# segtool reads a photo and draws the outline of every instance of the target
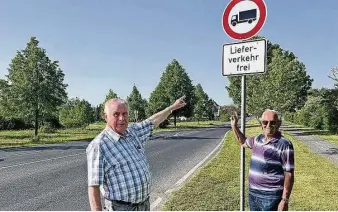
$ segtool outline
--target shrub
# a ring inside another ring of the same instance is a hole
[[[56,131],[56,130],[51,123],[48,122],[46,123],[42,126],[39,128],[39,131],[43,133],[55,133]]]
[[[159,124],[159,128],[163,128],[161,129],[166,128],[167,128],[167,127],[170,123],[168,119],[164,120],[163,122]]]
[[[290,112],[285,112],[284,115],[284,119],[285,121],[294,122],[294,113]]]

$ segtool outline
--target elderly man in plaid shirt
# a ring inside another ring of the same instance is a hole
[[[90,143],[86,150],[87,155],[88,173],[88,191],[90,206],[93,211],[99,210],[136,211],[150,211],[150,206],[149,197],[150,191],[151,175],[149,169],[149,165],[145,153],[144,145],[151,135],[153,128],[157,126],[166,119],[173,111],[185,106],[184,96],[172,103],[172,105],[141,122],[128,126],[128,106],[126,102],[118,98],[109,100],[105,104],[104,113],[107,124],[106,128]],[[103,209],[101,203],[101,190],[104,195],[105,203]]]
[[[265,211],[288,210],[288,204],[294,181],[294,151],[292,143],[282,135],[279,129],[281,122],[276,111],[272,110],[266,110],[260,119],[263,133],[255,137],[246,138],[239,130],[237,126],[238,116],[232,116],[231,121],[232,128],[240,144],[244,147],[252,149],[252,154],[249,172],[249,203],[251,211]]]

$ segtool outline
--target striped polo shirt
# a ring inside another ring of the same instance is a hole
[[[135,203],[139,203],[145,201],[148,197],[150,193],[151,173],[150,175],[149,165],[145,154],[145,150],[144,146],[152,132],[154,125],[153,121],[149,120],[142,121],[144,122],[132,124],[128,127],[125,133],[121,136],[115,132],[110,127],[106,127],[88,146],[86,150],[87,155],[88,175],[88,186],[102,186],[100,191],[104,192],[104,197],[109,200],[116,200]]]
[[[268,142],[266,142],[264,134],[261,134],[255,137],[247,138],[245,142],[248,147],[252,149],[252,155],[250,163],[249,178],[249,188],[253,189],[269,191],[278,191],[283,190],[284,186],[284,172],[290,172],[294,171],[294,151],[292,143],[284,137],[283,137],[279,131],[274,135],[273,139]]]

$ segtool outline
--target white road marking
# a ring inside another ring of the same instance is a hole
[[[181,133],[179,132],[173,135],[174,137],[179,135]]]
[[[6,157],[2,157],[2,158],[6,158],[6,159],[11,157],[14,156],[32,155],[36,155],[42,153],[46,151],[50,151],[50,152],[54,151],[58,151],[59,150],[52,149],[49,149],[45,150],[22,150],[22,153],[19,149],[18,152],[8,152],[1,150],[0,149],[0,154],[2,154]],[[71,150],[74,151],[84,151],[81,149],[74,149],[76,150]]]
[[[80,153],[76,154],[70,155],[65,156],[52,158],[41,160],[35,161],[24,163],[17,164],[9,166],[1,167],[0,166],[0,170],[14,167],[26,165],[37,163],[42,162],[53,160],[60,159],[64,158],[71,157],[84,154],[85,153]]]
[[[155,209],[160,203],[162,200],[162,199],[163,198],[159,197],[151,204],[150,209],[151,211]]]
[[[223,136],[222,142],[219,143],[213,151],[208,154],[205,158],[194,167],[185,175],[179,180],[175,183],[175,186],[179,186],[182,183],[196,171],[210,156],[222,145],[226,136],[229,131],[226,134],[225,132],[224,138]]]
[[[213,154],[225,141],[225,139],[227,135],[230,131],[230,130],[226,132],[222,140],[221,141],[212,152],[211,152],[200,162],[194,167],[185,175],[179,180],[175,183],[175,188],[168,189],[165,193],[167,195],[174,191],[177,187],[181,184],[197,170],[207,159],[213,155]],[[152,210],[159,205],[162,200],[162,198],[158,197],[151,205],[151,210]]]

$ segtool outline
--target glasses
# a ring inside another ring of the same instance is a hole
[[[264,125],[268,125],[269,122],[270,126],[275,126],[277,123],[277,121],[269,121],[263,120],[262,123]]]

